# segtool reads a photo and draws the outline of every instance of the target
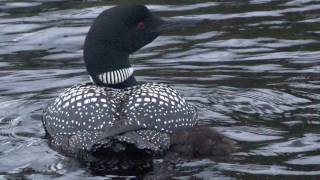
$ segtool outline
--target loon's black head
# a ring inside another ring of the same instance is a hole
[[[176,22],[164,20],[154,14],[146,7],[142,5],[120,5],[104,11],[96,18],[87,35],[84,46],[84,58],[88,73],[95,84],[103,86],[112,86],[120,88],[130,86],[136,84],[134,77],[132,76],[133,72],[129,62],[129,55],[133,53],[154,40],[162,33],[170,32],[194,25],[196,21],[184,21]]]

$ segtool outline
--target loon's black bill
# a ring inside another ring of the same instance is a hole
[[[197,26],[206,22],[208,21],[205,19],[200,20],[188,19],[174,19],[164,20],[162,19],[161,25],[158,27],[157,27],[156,31],[161,34],[164,34],[169,33],[182,31],[186,30],[190,28],[193,28]]]

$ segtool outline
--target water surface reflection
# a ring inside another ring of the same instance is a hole
[[[320,106],[320,6],[318,1],[312,0],[277,1],[273,0],[229,1],[206,1],[202,0],[171,2],[154,0],[152,1],[134,1],[146,4],[160,15],[173,18],[208,19],[208,23],[191,30],[186,30],[177,35],[165,36],[158,39],[132,56],[138,79],[143,82],[152,81],[166,83],[181,91],[199,109],[201,124],[206,124],[213,127],[222,133],[239,142],[237,150],[229,162],[218,162],[203,160],[179,164],[170,175],[186,179],[190,177],[213,177],[230,179],[243,178],[316,178],[320,176],[319,161],[320,138],[319,134]],[[90,177],[95,178],[89,170],[83,167],[76,161],[67,158],[50,149],[47,144],[41,122],[42,109],[61,90],[74,84],[87,82],[88,78],[82,61],[82,46],[85,35],[93,19],[102,11],[115,5],[116,1],[67,1],[59,0],[37,1],[21,1],[1,0],[0,5],[0,163],[0,178],[32,178],[47,179],[55,177],[61,179]],[[159,177],[157,169],[150,177]]]

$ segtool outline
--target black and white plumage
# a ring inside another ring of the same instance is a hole
[[[161,34],[174,31],[183,28],[193,26],[194,22],[188,21],[176,22],[163,20],[150,12],[144,5],[121,5],[109,9],[101,13],[93,23],[86,37],[84,48],[84,61],[92,83],[75,85],[65,90],[49,105],[44,114],[43,122],[52,146],[71,156],[84,158],[96,152],[121,152],[126,150],[126,145],[142,151],[155,152],[160,152],[169,148],[170,142],[170,135],[179,129],[193,127],[197,121],[197,113],[195,108],[186,102],[184,98],[175,90],[166,85],[150,83],[138,84],[135,79],[133,69],[129,62],[129,55],[152,41]]]
[[[44,124],[48,133],[51,137],[51,141],[52,145],[69,154],[77,156],[77,152],[82,151],[91,151],[92,143],[103,144],[105,139],[111,135],[119,140],[135,144],[141,149],[148,149],[154,151],[160,151],[169,148],[169,134],[180,128],[187,127],[191,127],[195,125],[197,116],[195,108],[186,102],[182,96],[175,90],[166,85],[162,84],[147,83],[122,89],[118,89],[106,87],[101,87],[91,84],[84,84],[72,86],[64,91],[47,109],[45,116]]]

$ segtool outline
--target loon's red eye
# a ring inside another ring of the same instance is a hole
[[[145,23],[142,21],[140,21],[137,25],[138,29],[142,29],[140,30],[145,29]]]

